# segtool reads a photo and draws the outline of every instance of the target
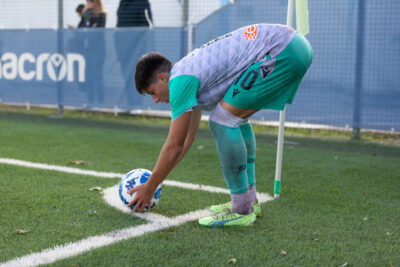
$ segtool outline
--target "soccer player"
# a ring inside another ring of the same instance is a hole
[[[128,193],[137,192],[135,197],[128,206],[137,203],[132,211],[142,211],[150,202],[156,188],[184,156],[194,141],[203,110],[211,111],[209,119],[209,125],[216,144],[223,175],[231,194],[231,202],[226,204],[211,206],[214,215],[199,219],[199,224],[206,226],[250,226],[262,212],[256,196],[255,161],[256,143],[254,134],[248,119],[251,115],[262,109],[284,110],[286,103],[292,103],[298,87],[312,61],[313,53],[309,42],[292,28],[288,26],[275,24],[257,24],[241,28],[213,40],[194,50],[174,65],[165,57],[159,53],[151,52],[141,57],[136,66],[135,82],[138,93],[151,95],[155,103],[162,102],[171,104],[172,119],[167,140],[163,146],[152,174],[147,183],[132,189]]]

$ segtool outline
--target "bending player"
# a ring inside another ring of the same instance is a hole
[[[292,103],[298,87],[312,61],[313,53],[309,42],[292,28],[284,25],[270,24],[256,24],[236,30],[213,40],[193,51],[177,63],[173,64],[161,54],[152,52],[141,57],[136,66],[135,82],[138,93],[151,95],[155,103],[162,102],[171,104],[172,118],[168,137],[161,151],[152,174],[147,183],[130,190],[128,193],[137,192],[130,204],[138,203],[132,211],[143,211],[145,205],[149,204],[156,188],[184,156],[194,141],[200,120],[202,110],[211,110],[209,125],[216,144],[224,177],[231,194],[231,203],[213,206],[209,209],[217,213],[211,216],[199,219],[199,224],[206,226],[250,226],[262,212],[256,196],[255,161],[256,144],[255,137],[248,119],[251,115],[262,109],[284,110],[286,103]]]

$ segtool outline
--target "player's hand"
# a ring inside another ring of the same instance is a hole
[[[128,205],[128,207],[130,207],[136,203],[135,207],[133,208],[132,212],[138,211],[142,213],[146,206],[146,203],[149,209],[151,208],[151,200],[155,192],[155,191],[150,188],[148,183],[144,183],[127,191],[128,194],[136,193],[136,194],[134,198]]]

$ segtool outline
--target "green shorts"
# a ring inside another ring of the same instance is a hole
[[[301,35],[296,33],[292,40],[283,51],[274,58],[267,54],[265,59],[254,63],[238,76],[225,95],[223,100],[234,106],[245,109],[270,109],[283,110],[286,104],[292,102],[301,81],[307,70],[311,64],[313,56],[312,48],[308,41]]]

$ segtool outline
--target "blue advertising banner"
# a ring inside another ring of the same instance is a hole
[[[134,29],[115,29],[63,30],[59,31],[49,30],[6,30],[0,31],[0,99],[4,102],[29,102],[33,104],[59,104],[80,107],[109,107],[130,108],[134,109],[147,107],[147,102],[151,100],[140,95],[136,92],[134,84],[134,68],[137,61],[143,54],[152,51],[159,51],[175,62],[183,57],[186,50],[185,45],[185,31],[181,28],[170,28],[158,29],[136,28]]]

